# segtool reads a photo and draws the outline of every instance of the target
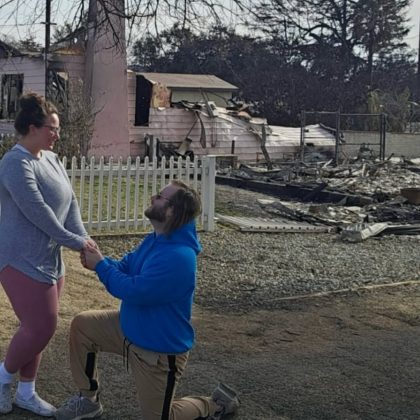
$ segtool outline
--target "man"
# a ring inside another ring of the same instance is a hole
[[[95,271],[109,293],[121,301],[120,310],[87,311],[75,316],[70,331],[70,364],[73,378],[81,393],[69,399],[55,414],[58,420],[75,420],[100,416],[103,409],[98,397],[99,386],[96,359],[98,350],[122,355],[131,367],[144,420],[170,419],[183,420],[202,418],[220,419],[237,409],[239,402],[235,392],[221,383],[210,397],[186,397],[174,400],[175,390],[185,368],[190,350],[194,341],[194,333],[191,323],[191,315],[196,273],[196,260],[201,247],[197,237],[194,220],[200,214],[201,204],[197,192],[180,181],[173,181],[158,194],[152,197],[151,205],[145,212],[155,231],[149,234],[138,248],[118,261],[106,258],[97,250],[81,253],[82,264],[87,268]]]

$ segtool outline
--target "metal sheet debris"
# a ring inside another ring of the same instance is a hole
[[[388,227],[388,223],[376,223],[371,225],[363,224],[352,225],[342,230],[340,234],[340,239],[344,241],[353,242],[360,242],[372,236],[375,236],[384,231]]]
[[[297,161],[279,163],[271,170],[267,170],[260,166],[252,167],[248,165],[243,165],[228,172],[218,172],[217,182],[266,194],[272,196],[273,200],[258,200],[262,211],[262,216],[273,215],[277,218],[282,218],[283,222],[275,228],[255,223],[247,222],[246,227],[255,231],[270,230],[300,232],[304,225],[307,232],[310,225],[314,229],[335,226],[340,233],[340,239],[353,242],[359,242],[371,237],[391,234],[400,235],[420,235],[420,163],[402,158],[393,158],[383,161],[356,158],[345,162],[341,165],[333,166],[331,161],[310,163]]]
[[[382,234],[412,235],[420,235],[420,225],[392,225],[388,223],[380,223],[368,224],[362,223],[360,224],[352,225],[347,227],[341,231],[339,236],[341,240],[351,242],[360,242],[370,237],[375,236]]]
[[[216,218],[219,222],[223,222],[237,226],[241,231],[250,232],[270,232],[285,233],[289,232],[312,233],[316,232],[321,233],[330,232],[334,230],[334,228],[326,226],[315,226],[310,224],[304,223],[288,222],[287,220],[277,219],[254,218],[233,216],[229,216],[218,214],[217,213]]]

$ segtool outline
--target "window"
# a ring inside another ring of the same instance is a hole
[[[19,98],[22,93],[23,85],[23,74],[5,74],[1,76],[1,91],[0,114],[0,119],[14,119],[17,113],[18,109],[18,102]]]
[[[148,81],[142,76],[136,75],[136,87],[135,110],[135,119],[134,126],[149,126],[149,119],[150,105],[152,93],[152,84]]]

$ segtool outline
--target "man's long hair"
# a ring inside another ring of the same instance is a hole
[[[178,180],[173,180],[171,184],[179,188],[171,199],[169,204],[173,209],[173,213],[171,218],[166,225],[166,233],[169,234],[183,225],[192,222],[201,212],[201,201],[197,192],[186,184]]]

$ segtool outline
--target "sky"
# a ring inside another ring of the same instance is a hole
[[[18,21],[14,18],[8,19],[5,25],[5,20],[10,14],[11,8],[0,8],[0,34],[10,35],[18,39],[22,39],[27,38],[30,34],[34,35],[37,41],[43,44],[45,31],[44,27],[41,23],[44,19],[43,13],[37,16],[33,9],[27,5],[37,3],[33,0],[16,0],[11,2],[13,9],[18,3],[27,7],[20,7]],[[419,32],[420,10],[420,0],[412,0],[410,9],[407,12],[407,16],[410,20],[409,22],[411,29],[406,41],[412,49],[418,50],[419,44]],[[74,12],[71,7],[73,4],[73,0],[52,0],[52,21],[61,24]],[[28,16],[37,24],[29,26],[27,25],[18,25],[22,22],[27,22]],[[7,0],[0,0],[0,6],[8,2]],[[45,4],[43,0],[38,0],[41,4]],[[52,28],[52,33],[55,31]]]
[[[410,32],[406,40],[410,47],[417,50],[419,46],[419,32],[420,10],[420,0],[412,0],[412,4],[410,9],[408,12],[407,16],[410,17],[410,22],[412,27]]]

